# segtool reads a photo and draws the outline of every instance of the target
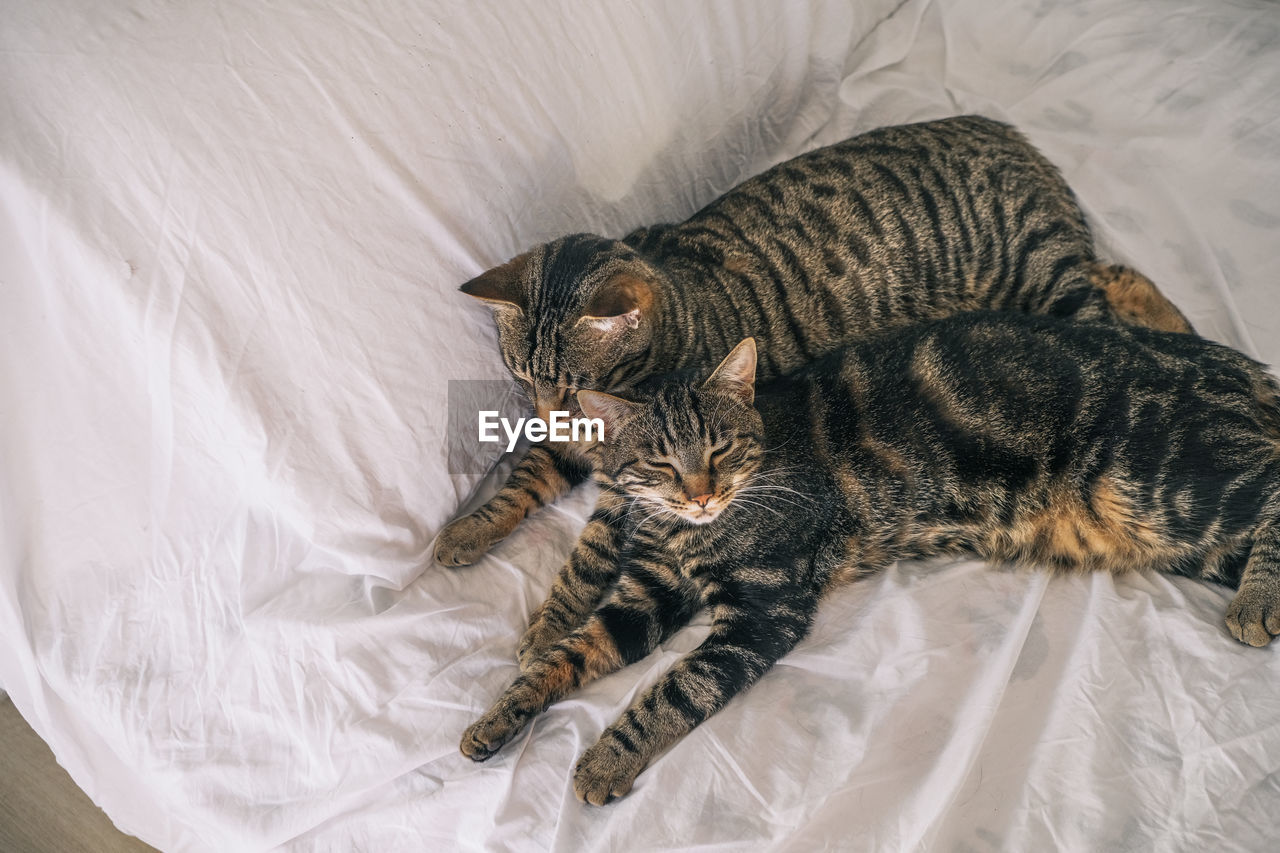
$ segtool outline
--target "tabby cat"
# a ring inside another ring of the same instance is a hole
[[[1148,280],[1130,269],[1099,265],[1082,211],[1056,168],[1011,127],[984,117],[968,116],[877,130],[783,163],[730,191],[683,223],[641,229],[618,241],[580,233],[538,247],[464,284],[461,290],[493,306],[504,361],[542,418],[555,409],[571,408],[576,389],[627,391],[648,377],[686,368],[709,370],[742,338],[753,335],[760,344],[760,374],[767,379],[823,356],[857,336],[909,321],[947,316],[972,308],[996,308],[1090,319],[1109,319],[1178,331],[1191,330],[1185,319]],[[517,466],[505,487],[483,507],[442,530],[434,554],[445,565],[468,565],[514,529],[524,517],[586,478],[589,469],[580,454],[567,445],[539,445]]]
[[[628,532],[620,551],[600,554],[620,567],[616,585],[568,635],[541,649],[497,702],[462,735],[461,751],[476,761],[488,758],[548,705],[584,683],[641,659],[703,606],[712,610],[711,634],[627,710],[579,760],[573,781],[578,797],[599,805],[626,793],[648,762],[756,680],[807,633],[820,599],[837,586],[877,571],[896,560],[962,552],[1067,570],[1157,569],[1239,587],[1225,620],[1235,639],[1260,647],[1280,632],[1280,392],[1261,366],[1233,350],[1190,336],[993,311],[911,326],[855,345],[761,389],[753,404],[754,342],[745,340],[702,385],[668,383],[646,404],[584,390],[577,395],[584,411],[606,422],[605,443],[592,450],[602,494],[609,496]]]

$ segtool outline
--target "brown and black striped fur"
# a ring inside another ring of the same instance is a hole
[[[594,450],[604,512],[619,514],[627,533],[596,555],[617,565],[616,584],[580,587],[581,614],[561,638],[542,637],[506,694],[463,735],[462,752],[479,761],[489,756],[546,706],[583,683],[643,657],[701,607],[712,612],[712,633],[610,726],[576,766],[575,790],[596,805],[626,793],[647,762],[756,680],[807,633],[819,602],[831,589],[903,559],[957,553],[1078,571],[1156,569],[1238,587],[1225,619],[1232,637],[1262,647],[1280,632],[1280,394],[1263,367],[1233,350],[1191,336],[1008,313],[974,313],[910,327],[860,343],[766,386],[753,401],[754,345],[744,340],[704,385],[665,383],[650,402],[630,402],[594,391],[578,394],[584,410],[606,422],[606,442]]]
[[[1108,320],[1189,332],[1187,321],[1149,281],[1130,269],[1099,264],[1082,211],[1058,170],[1012,128],[988,119],[970,116],[877,130],[796,158],[747,181],[680,224],[641,229],[618,241],[580,233],[538,247],[464,284],[462,290],[493,306],[504,361],[540,415],[571,406],[576,389],[625,392],[648,378],[683,369],[708,371],[744,336],[758,340],[762,380],[797,368],[861,336],[896,325],[981,308]],[[518,466],[506,487],[482,509],[443,530],[435,554],[446,565],[468,565],[517,526],[521,519],[587,476],[587,469],[571,447],[540,448]]]

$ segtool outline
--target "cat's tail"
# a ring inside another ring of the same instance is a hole
[[[1185,316],[1157,287],[1149,278],[1131,267],[1089,262],[1089,276],[1093,284],[1101,290],[1112,310],[1120,320],[1128,324],[1163,331],[1194,334],[1194,329]]]

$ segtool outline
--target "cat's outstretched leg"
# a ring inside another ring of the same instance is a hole
[[[1111,309],[1119,319],[1126,323],[1162,331],[1194,334],[1194,329],[1184,315],[1157,287],[1151,280],[1133,268],[1121,265],[1108,265],[1094,262],[1090,264],[1090,278],[1095,286],[1102,290]]]
[[[473,513],[455,520],[442,529],[437,538],[434,550],[435,559],[443,565],[456,567],[473,563],[514,530],[523,519],[585,480],[590,470],[585,460],[551,448],[550,444],[534,445],[512,472],[507,481],[495,496]]]
[[[687,623],[699,604],[695,588],[677,573],[655,564],[641,565],[629,563],[614,592],[583,624],[535,658],[488,711],[463,732],[460,747],[463,754],[479,762],[489,758],[546,707],[581,686],[643,657],[672,632]]]
[[[1236,596],[1229,605],[1226,614],[1226,625],[1236,639],[1251,646],[1260,647],[1269,644],[1275,636],[1280,635],[1280,523],[1273,518],[1259,526],[1254,535],[1252,545]]]
[[[752,684],[800,641],[809,628],[814,602],[800,592],[788,597],[784,591],[766,607],[741,603],[753,599],[733,595],[714,607],[712,631],[704,642],[682,660],[623,714],[580,759],[575,768],[574,789],[579,799],[600,806],[628,793],[636,777],[656,755],[723,707],[732,697]]]
[[[579,625],[599,602],[604,593],[617,579],[619,572],[619,551],[624,530],[622,517],[627,507],[627,498],[605,489],[600,495],[595,509],[568,559],[560,571],[546,599],[532,614],[530,623],[518,645],[517,656],[523,671],[553,644]]]

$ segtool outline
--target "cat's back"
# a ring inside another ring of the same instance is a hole
[[[686,221],[639,239],[647,256],[673,274],[665,296],[676,317],[685,360],[716,360],[706,341],[754,336],[760,345],[762,375],[771,378],[819,358],[855,338],[893,326],[983,308],[1066,315],[1097,309],[1098,295],[1086,276],[1095,251],[1082,211],[1058,170],[1012,127],[977,115],[878,129],[786,161],[736,187]]]
[[[898,335],[885,335],[855,348],[857,361],[879,365],[880,377],[889,387],[907,384],[916,395],[937,401],[972,396],[1033,409],[1079,407],[1081,398],[1100,399],[1105,396],[1164,398],[1170,412],[1178,412],[1183,405],[1209,406],[1251,402],[1274,383],[1265,366],[1236,350],[1193,335],[1008,312],[973,312],[908,328]]]
[[[1067,185],[1056,168],[1013,126],[981,116],[968,115],[875,129],[788,160],[740,184],[690,218],[688,224],[697,228],[711,221],[733,220],[749,232],[755,224],[776,224],[785,213],[797,215],[799,224],[838,230],[842,213],[860,222],[870,232],[890,230],[896,215],[911,217],[911,212],[899,209],[902,200],[917,200],[928,213],[960,215],[962,205],[994,212],[989,204],[1016,195],[1018,206],[1028,201],[1023,195],[1037,186],[1041,191],[1037,205],[1049,201],[1079,223],[1082,235],[1088,233]]]
[[[776,419],[797,425],[806,416],[817,416],[830,433],[839,433],[855,425],[861,435],[904,436],[919,432],[969,445],[976,434],[1003,446],[1044,447],[1084,424],[1117,434],[1141,421],[1150,435],[1190,418],[1232,420],[1280,440],[1280,393],[1266,367],[1235,350],[1196,336],[1006,312],[974,312],[914,325],[859,341],[771,384],[761,394]]]

